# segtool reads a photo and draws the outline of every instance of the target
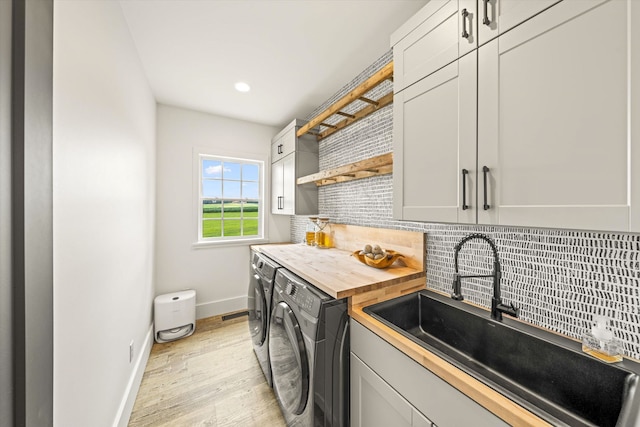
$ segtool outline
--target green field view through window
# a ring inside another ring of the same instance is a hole
[[[227,203],[221,204],[203,203],[202,208],[202,237],[206,238],[228,236],[253,236],[258,235],[259,203],[248,203]]]
[[[262,207],[263,162],[260,161],[200,155],[201,173],[200,172],[199,216],[200,240],[215,241],[236,240],[261,238],[264,213]]]

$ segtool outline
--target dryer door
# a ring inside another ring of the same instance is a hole
[[[260,346],[265,342],[267,327],[267,305],[264,290],[261,279],[258,274],[254,272],[250,279],[248,295],[249,329],[253,342],[255,346]]]
[[[290,414],[299,415],[304,411],[309,393],[309,368],[307,354],[301,329],[295,315],[287,303],[280,301],[272,311],[271,322],[269,332],[269,352],[271,360],[274,390],[281,404],[282,408]]]

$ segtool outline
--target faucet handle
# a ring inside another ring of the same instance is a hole
[[[451,298],[458,301],[462,301],[464,298],[462,294],[461,293],[461,285],[460,274],[456,272],[455,274],[454,272],[453,287],[453,291],[451,295]]]
[[[497,306],[498,311],[499,311],[510,316],[517,318],[519,317],[519,308],[515,307],[512,302],[508,305],[501,303]]]

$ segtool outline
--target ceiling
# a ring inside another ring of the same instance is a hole
[[[304,118],[389,50],[389,36],[404,22],[425,4],[426,0],[140,0],[119,0],[152,89],[158,102],[263,124],[282,127],[295,118]],[[249,93],[236,92],[233,85],[238,81],[246,82],[252,87]]]

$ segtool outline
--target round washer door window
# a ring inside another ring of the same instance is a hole
[[[299,415],[304,411],[309,391],[309,369],[307,355],[301,329],[294,313],[286,302],[279,302],[272,311],[271,323],[269,331],[269,353],[271,361],[273,380],[273,386],[284,410],[295,415]]]
[[[249,328],[253,343],[257,346],[261,346],[264,342],[266,338],[267,322],[267,310],[265,294],[262,282],[257,274],[254,274],[250,281],[250,285],[248,303],[249,319]]]

